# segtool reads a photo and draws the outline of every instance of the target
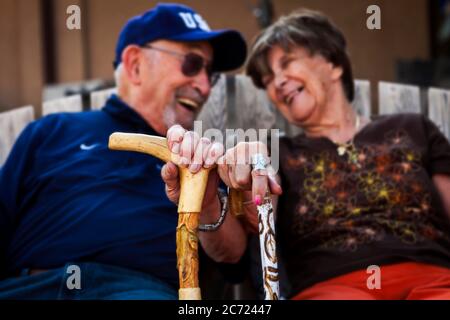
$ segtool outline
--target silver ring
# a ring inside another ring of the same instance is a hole
[[[252,164],[252,169],[255,170],[264,170],[267,168],[268,164],[264,155],[260,153],[256,153],[258,154],[253,155],[251,160]]]

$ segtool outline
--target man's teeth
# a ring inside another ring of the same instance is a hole
[[[199,108],[199,105],[195,102],[189,99],[188,99],[181,98],[177,100],[179,103],[190,108],[196,109]]]

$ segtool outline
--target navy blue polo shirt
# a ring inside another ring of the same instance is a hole
[[[119,266],[149,273],[173,285],[177,284],[175,231],[178,220],[176,206],[168,200],[160,173],[163,162],[150,156],[133,152],[111,151],[107,147],[110,134],[117,131],[153,135],[157,134],[140,116],[117,97],[112,96],[101,111],[56,114],[48,116],[30,124],[20,136],[0,173],[0,246],[4,271],[11,273],[17,272],[24,268],[38,268],[45,269],[59,267],[68,262],[89,261]]]

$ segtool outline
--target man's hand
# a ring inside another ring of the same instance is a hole
[[[197,173],[203,168],[208,169],[214,166],[219,158],[223,155],[224,149],[222,144],[218,143],[212,143],[208,138],[202,138],[196,133],[191,131],[187,131],[179,125],[175,125],[168,130],[167,137],[169,150],[174,154],[179,156],[179,160],[177,164],[170,162],[165,165],[162,169],[161,175],[166,185],[166,193],[169,199],[176,204],[178,204],[180,193],[179,173],[177,165],[182,167],[189,168],[190,173]],[[209,175],[207,188],[202,208],[207,208],[217,203],[218,199],[217,194],[217,190],[219,182],[219,178],[216,172],[212,171]]]

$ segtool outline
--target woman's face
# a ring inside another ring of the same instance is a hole
[[[342,75],[342,68],[336,67],[320,55],[311,56],[307,50],[299,47],[288,52],[284,51],[280,46],[275,46],[269,51],[268,61],[273,74],[266,76],[262,79],[270,98],[275,104],[288,121],[297,125],[304,126],[318,124],[326,111],[326,107],[329,103],[333,96],[333,90],[336,90],[336,83],[340,84],[340,79]]]

